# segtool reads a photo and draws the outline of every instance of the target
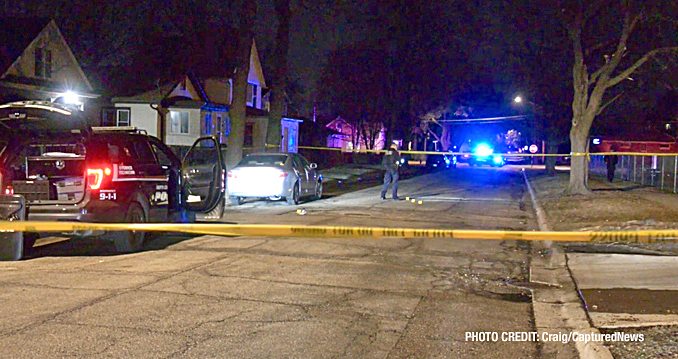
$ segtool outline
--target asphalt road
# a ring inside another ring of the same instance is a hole
[[[434,239],[368,239],[225,237],[164,235],[153,240],[144,252],[117,256],[110,245],[102,241],[41,239],[29,259],[18,262],[0,262],[0,291],[4,309],[0,313],[0,345],[3,357],[24,358],[66,357],[218,358],[521,358],[540,357],[540,346],[533,342],[466,342],[466,332],[534,331],[530,297],[519,285],[527,280],[529,249],[524,242]],[[524,203],[522,180],[517,168],[469,168],[462,164],[456,169],[436,172],[402,181],[400,195],[424,201],[421,205],[405,201],[379,200],[379,188],[338,191],[321,200],[290,207],[283,202],[251,201],[239,207],[229,207],[221,221],[239,223],[287,223],[294,224],[531,230],[536,227],[530,206]],[[297,215],[297,209],[305,209],[306,215]]]

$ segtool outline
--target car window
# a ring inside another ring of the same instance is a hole
[[[288,155],[247,155],[237,166],[283,166],[287,159]]]
[[[87,155],[90,161],[98,162],[125,163],[129,163],[129,154],[124,150],[124,146],[117,142],[104,140],[97,140],[90,142],[87,146]]]
[[[173,162],[169,156],[163,149],[159,148],[157,144],[153,143],[150,143],[151,147],[154,153],[159,164],[163,166],[171,166]]]
[[[156,160],[152,150],[147,141],[140,139],[134,139],[131,144],[134,152],[135,158],[135,162],[142,164],[152,164],[156,163]]]
[[[298,156],[302,163],[304,167],[310,167],[310,163],[302,156]]]
[[[293,165],[294,167],[299,169],[303,169],[304,166],[303,166],[302,162],[297,156],[293,157]]]
[[[191,149],[187,154],[184,160],[185,164],[189,166],[201,166],[218,163],[218,152],[212,147],[202,147],[196,146]]]

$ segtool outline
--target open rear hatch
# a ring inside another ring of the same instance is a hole
[[[2,167],[2,194],[23,194],[28,204],[53,203],[76,203],[83,199],[85,187],[85,141],[91,130],[78,111],[47,102],[26,101],[22,102],[0,105],[0,163]]]

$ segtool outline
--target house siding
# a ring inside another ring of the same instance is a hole
[[[57,27],[52,21],[30,44],[13,64],[8,68],[3,77],[7,75],[28,78],[39,78],[35,76],[35,49],[40,47],[50,51],[52,57],[51,76],[45,79],[59,85],[60,88],[67,89],[77,92],[91,92],[92,89],[87,79],[84,78],[78,63],[74,61],[71,53],[64,41]]]
[[[149,104],[115,103],[116,108],[130,108],[130,125],[146,131],[150,135],[158,137],[157,128],[157,123],[158,116],[157,111],[151,108]]]

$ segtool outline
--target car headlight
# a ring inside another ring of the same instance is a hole
[[[496,164],[501,164],[503,162],[503,158],[500,156],[494,156],[493,158],[493,162]]]

